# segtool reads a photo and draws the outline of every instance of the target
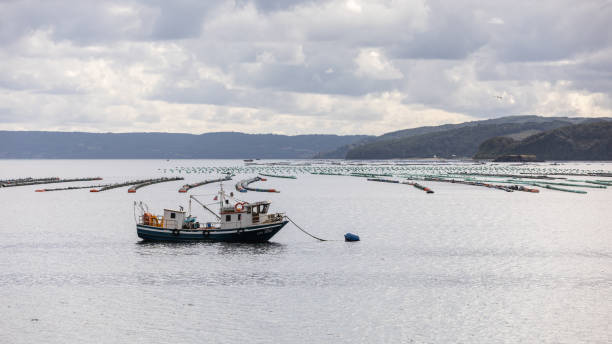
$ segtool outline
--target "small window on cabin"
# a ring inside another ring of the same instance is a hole
[[[176,213],[171,213],[170,215],[172,216],[169,216],[173,219],[176,218]]]
[[[241,221],[241,214],[238,214],[238,216],[237,220],[240,221]]]
[[[226,222],[232,221],[231,220],[231,215],[226,215]]]

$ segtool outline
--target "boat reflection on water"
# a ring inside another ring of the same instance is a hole
[[[136,247],[135,253],[142,256],[158,255],[181,256],[194,256],[206,254],[217,255],[229,255],[234,256],[245,255],[249,256],[266,255],[278,255],[284,253],[286,248],[285,244],[273,242],[253,243],[210,242],[201,241],[199,242],[177,242],[147,241],[142,240],[135,243]]]

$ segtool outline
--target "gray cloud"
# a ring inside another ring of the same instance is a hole
[[[257,0],[253,1],[243,0],[239,0],[236,4],[244,6],[254,3],[257,8],[262,11],[268,12],[273,11],[287,10],[299,5],[320,2],[322,1],[317,0]]]
[[[398,58],[417,59],[463,59],[483,46],[488,42],[492,25],[487,22],[492,18],[488,18],[475,8],[465,10],[465,4],[461,2],[437,1],[428,2],[429,10],[427,28],[401,40],[396,40],[390,44],[393,55]]]
[[[298,133],[312,132],[379,133],[404,127],[460,121],[473,118],[520,114],[569,115],[612,115],[612,39],[608,24],[612,11],[609,1],[462,1],[420,0],[388,1],[336,0],[257,1],[133,0],[119,2],[101,1],[27,1],[0,1],[0,58],[4,62],[0,66],[0,129],[24,129],[80,128],[90,130],[138,131],[145,122],[148,130],[235,130],[232,123],[245,120],[247,131]]]

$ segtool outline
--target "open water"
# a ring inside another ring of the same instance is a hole
[[[242,195],[246,201],[272,200],[272,211],[282,211],[315,235],[337,241],[317,242],[289,224],[268,244],[255,245],[210,243],[194,244],[145,244],[136,236],[132,201],[143,200],[155,211],[187,204],[187,195],[176,193],[183,181],[165,183],[143,188],[129,195],[124,188],[98,193],[82,190],[35,193],[42,185],[0,189],[0,343],[489,343],[612,343],[612,190],[587,189],[586,196],[543,189],[539,194],[503,191],[472,186],[425,182],[436,194],[427,194],[410,186],[369,182],[362,178],[302,174],[295,180],[269,178],[256,186],[279,188],[280,194],[249,193]],[[87,160],[1,160],[0,179],[24,176],[103,177],[105,182],[165,176],[159,169],[175,166],[243,165],[241,161]],[[189,192],[211,201],[217,186],[208,185]],[[612,164],[564,164],[570,167],[612,170]],[[344,232],[358,233],[363,241],[349,244],[342,241]],[[213,176],[190,174],[185,182],[199,181]],[[241,176],[224,184],[229,190]],[[97,182],[83,182],[70,185],[89,185]]]

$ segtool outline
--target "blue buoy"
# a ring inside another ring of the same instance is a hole
[[[360,241],[360,239],[358,235],[350,233],[347,233],[344,235],[345,241],[349,242],[356,241]]]

